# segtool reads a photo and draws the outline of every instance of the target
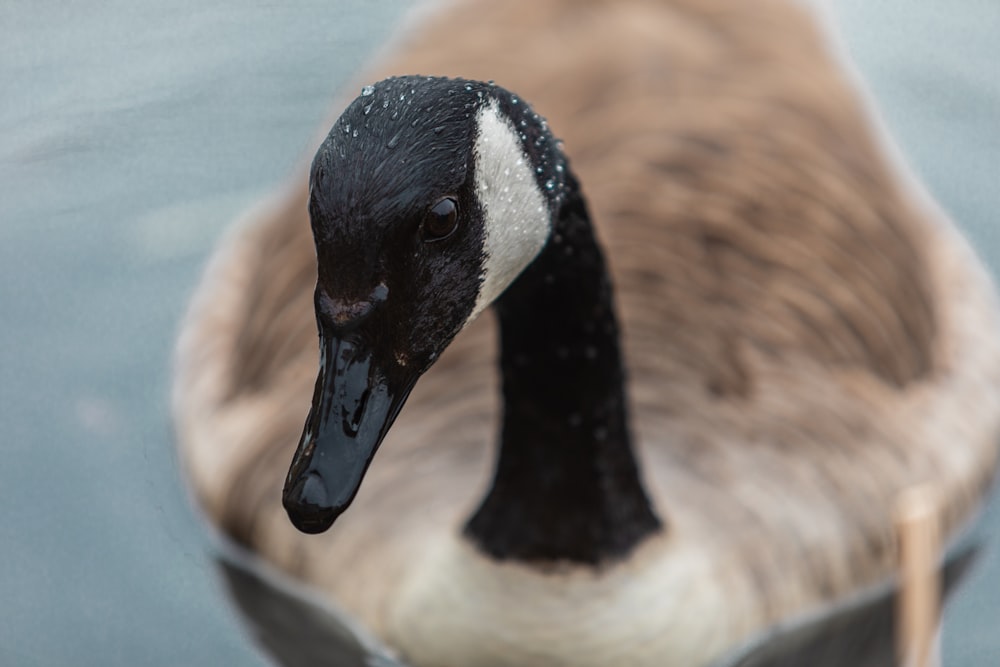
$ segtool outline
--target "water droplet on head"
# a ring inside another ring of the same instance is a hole
[[[545,182],[545,186],[546,190],[551,191],[555,189],[556,185],[556,183],[554,179],[549,179]]]
[[[361,96],[365,97],[370,96],[374,93],[375,89],[373,85],[367,85],[362,88],[361,92]]]

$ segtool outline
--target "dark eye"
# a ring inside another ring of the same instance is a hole
[[[457,202],[452,198],[443,198],[429,209],[423,221],[421,230],[424,242],[429,242],[441,240],[451,235],[457,227],[458,219],[458,211]]]

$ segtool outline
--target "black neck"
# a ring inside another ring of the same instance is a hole
[[[496,558],[535,561],[565,560],[593,564],[620,557],[661,527],[642,486],[630,441],[623,369],[610,282],[583,200],[574,181],[570,178],[558,219],[545,249],[495,303],[500,325],[504,409],[500,449],[492,488],[466,525],[466,534],[485,552]]]

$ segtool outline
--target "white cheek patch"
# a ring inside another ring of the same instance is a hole
[[[510,121],[500,113],[496,100],[477,113],[478,130],[475,147],[476,175],[476,194],[484,212],[484,260],[482,280],[476,304],[466,323],[470,322],[502,293],[543,248],[550,232],[551,217],[547,203],[536,182],[532,167],[523,150],[519,137]]]

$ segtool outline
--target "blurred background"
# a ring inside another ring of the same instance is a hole
[[[96,3],[59,0],[1,0],[0,5],[0,549],[0,665],[266,665],[247,639],[215,573],[213,543],[186,496],[171,441],[168,401],[172,347],[180,318],[208,254],[222,231],[241,211],[286,177],[311,146],[334,94],[389,36],[410,5],[400,0],[278,1],[108,0]],[[994,219],[1000,207],[1000,7],[996,0],[841,0],[825,6],[891,133],[930,191],[965,230],[995,273],[1000,266],[1000,239]],[[1000,501],[995,497],[980,526],[991,549],[946,611],[944,662],[950,667],[999,664],[1000,641]]]

